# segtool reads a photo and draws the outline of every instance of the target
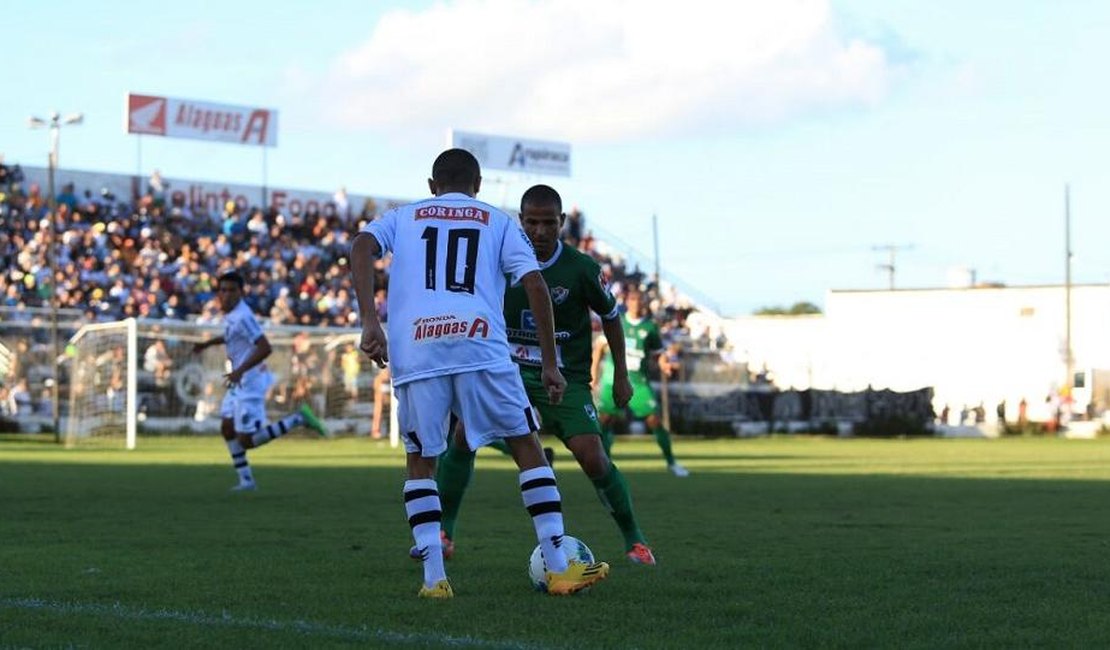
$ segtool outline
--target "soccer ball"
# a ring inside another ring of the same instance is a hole
[[[560,548],[569,562],[575,560],[589,564],[595,562],[594,555],[587,545],[579,539],[564,534]],[[537,545],[531,555],[529,560],[528,573],[531,584],[535,590],[543,592],[547,591],[546,574],[546,566],[543,558],[541,545]]]

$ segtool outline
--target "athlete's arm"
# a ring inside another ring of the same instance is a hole
[[[246,372],[263,362],[272,352],[272,347],[266,336],[262,334],[254,343],[254,347],[250,356],[237,368],[235,368],[225,376],[228,384],[231,385],[238,384]]]
[[[370,233],[360,232],[355,237],[352,243],[350,258],[350,271],[358,304],[360,319],[363,327],[360,348],[373,361],[383,368],[388,361],[388,353],[385,336],[374,305],[375,281],[374,260],[381,256],[381,247],[376,237]]]
[[[591,363],[591,387],[596,390],[600,382],[600,363],[605,353],[608,349],[608,345],[605,339],[598,339],[593,348]],[[609,337],[606,334],[606,339]]]
[[[521,277],[521,284],[525,292],[536,323],[536,330],[541,352],[543,381],[552,404],[557,404],[561,401],[566,383],[557,365],[554,329],[553,312],[548,286],[539,271],[530,271]]]
[[[630,400],[633,394],[633,389],[629,379],[625,353],[625,343],[621,318],[617,317],[609,320],[602,319],[602,329],[607,346],[612,352],[612,361],[614,365],[614,379],[612,389],[612,395],[615,405],[620,408],[624,408]],[[597,376],[596,370],[600,360],[600,356],[597,351],[602,346],[597,346],[594,353],[593,376]]]
[[[213,345],[222,345],[225,343],[225,339],[222,335],[217,337],[213,338],[206,341],[195,343],[193,347],[193,352],[198,353]]]

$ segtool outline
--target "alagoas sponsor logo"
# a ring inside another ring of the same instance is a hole
[[[439,219],[478,222],[488,226],[490,213],[483,209],[472,207],[454,207],[438,205],[419,207],[414,214],[416,220],[429,219]]]
[[[163,97],[157,97],[137,95],[130,95],[128,99],[128,133],[166,135],[166,116],[167,100]]]
[[[480,317],[470,320],[463,319],[452,315],[440,315],[442,316],[424,317],[414,320],[413,341],[424,342],[454,338],[488,338],[489,332],[489,322]]]
[[[238,133],[241,129],[242,123],[242,113],[230,111],[212,110],[184,102],[179,105],[174,122],[178,126],[185,126],[205,133],[213,130]]]

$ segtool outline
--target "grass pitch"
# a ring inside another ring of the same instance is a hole
[[[443,602],[419,601],[420,567],[406,557],[411,540],[401,504],[402,452],[369,440],[284,439],[250,454],[260,492],[230,495],[234,474],[219,438],[141,439],[138,451],[64,448],[0,437],[0,648],[236,647],[721,648],[753,647],[1110,647],[1110,441],[1016,440],[926,440],[878,441],[795,438],[677,441],[675,450],[694,475],[682,480],[667,474],[653,441],[619,440],[615,456],[630,482],[640,522],[660,558],[658,568],[633,566],[624,559],[620,535],[564,449],[556,461],[569,531],[614,566],[610,579],[579,597],[555,598],[530,591],[525,565],[536,540],[519,498],[512,462],[498,453],[484,450],[458,526],[456,558],[447,564],[457,598]]]

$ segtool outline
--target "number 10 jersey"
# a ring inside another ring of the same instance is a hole
[[[504,291],[508,282],[516,285],[525,274],[539,269],[533,248],[516,220],[490,205],[460,193],[451,193],[392,209],[362,229],[376,238],[384,254],[392,252],[387,300],[389,351],[395,387],[420,379],[502,366],[511,362],[503,312]]]

